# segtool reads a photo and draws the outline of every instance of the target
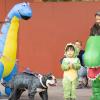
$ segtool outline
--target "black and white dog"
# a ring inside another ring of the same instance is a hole
[[[51,74],[43,75],[35,73],[31,74],[33,73],[24,72],[19,74],[18,74],[15,76],[14,77],[7,85],[8,86],[12,89],[12,91],[11,95],[10,95],[8,100],[16,100],[20,99],[21,94],[26,90],[28,90],[28,92],[29,100],[34,100],[34,97],[36,93],[40,93],[39,94],[42,100],[48,100],[48,86],[56,86],[57,80],[56,82],[56,78]]]

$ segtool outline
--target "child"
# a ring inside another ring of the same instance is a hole
[[[65,48],[65,54],[66,58],[64,58],[62,62],[61,67],[64,72],[63,77],[63,83],[64,95],[64,99],[67,100],[76,100],[76,90],[78,79],[77,71],[79,70],[81,65],[80,66],[80,61],[79,60],[75,55],[75,49],[74,45],[70,43],[71,44],[67,44],[67,46]]]

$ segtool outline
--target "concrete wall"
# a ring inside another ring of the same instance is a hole
[[[58,77],[62,77],[62,71],[60,67],[60,63],[59,61],[61,57],[62,59],[64,52],[64,48],[67,42],[73,42],[76,40],[81,40],[83,43],[83,49],[84,47],[89,34],[90,29],[93,24],[95,20],[94,15],[97,10],[99,10],[100,6],[100,2],[75,2],[70,3],[72,2],[48,3],[35,3],[31,2],[31,4],[33,11],[33,17],[29,20],[28,21],[22,20],[20,22],[20,26],[18,42],[18,53],[19,65],[19,69],[22,70],[28,66],[30,67],[32,71],[38,72],[43,74],[44,73],[52,72],[53,73]],[[9,0],[11,1],[5,0],[0,0],[0,13],[0,21],[4,20],[4,18],[8,12],[14,4],[19,2],[21,0]]]

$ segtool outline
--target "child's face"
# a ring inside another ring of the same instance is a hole
[[[76,52],[72,49],[68,49],[66,52],[66,56],[70,58],[74,57],[74,54]]]

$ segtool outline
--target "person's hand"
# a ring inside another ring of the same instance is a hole
[[[70,70],[71,69],[73,68],[73,64],[71,62],[69,66],[70,66]]]

